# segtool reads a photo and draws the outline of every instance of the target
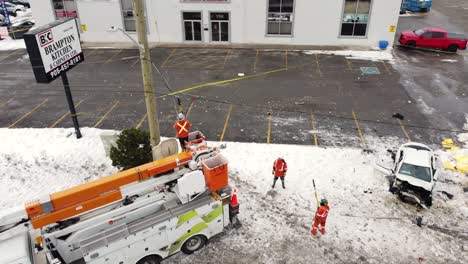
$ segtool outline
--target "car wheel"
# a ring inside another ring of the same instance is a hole
[[[15,17],[17,16],[17,12],[16,11],[11,14],[14,18]]]
[[[416,47],[416,42],[414,41],[408,41],[406,45],[406,46],[411,47]]]
[[[161,260],[161,257],[156,255],[149,255],[138,261],[137,264],[160,264]]]
[[[190,254],[194,253],[194,252],[199,250],[205,246],[207,240],[205,236],[200,235],[196,235],[188,239],[183,245],[181,249],[182,252],[189,255]]]
[[[454,44],[453,44],[449,46],[448,49],[449,52],[454,52],[454,53],[458,51],[458,46]]]

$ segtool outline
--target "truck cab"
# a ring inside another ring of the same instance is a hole
[[[452,52],[457,52],[459,49],[462,50],[466,49],[467,43],[467,39],[463,34],[450,33],[443,29],[437,28],[423,28],[412,31],[403,31],[400,36],[399,41],[401,45],[412,47],[416,47],[432,49],[437,49],[446,50]]]

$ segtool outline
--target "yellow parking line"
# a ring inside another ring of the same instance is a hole
[[[311,112],[312,129],[313,130],[314,144],[316,146],[318,146],[318,140],[316,130],[315,120],[315,116],[313,112]]]
[[[321,70],[320,67],[318,56],[318,54],[315,54],[315,56],[316,60],[315,60],[317,68],[317,72],[318,72],[321,78],[323,75]]]
[[[0,104],[0,108],[7,104],[13,100],[13,98],[10,99],[5,102],[1,103]]]
[[[288,51],[286,48],[285,53],[285,67],[288,68]]]
[[[279,72],[285,71],[288,69],[286,68],[283,68],[275,70],[260,73],[248,76],[240,77],[214,82],[207,83],[187,88],[174,92],[163,95],[157,98],[163,98],[168,96],[172,96],[178,94],[187,92],[192,90],[199,89],[205,87],[222,84],[238,81],[249,79],[257,77],[271,74]]]
[[[222,142],[224,138],[224,137],[227,127],[230,117],[233,107],[232,103],[229,108],[228,113],[227,113],[224,125],[220,138],[220,140],[218,141]]]
[[[161,67],[164,67],[165,65],[174,54],[176,52],[177,48],[174,48],[171,53],[166,59],[163,63]]]
[[[271,128],[272,119],[272,115],[269,111],[268,116],[268,122],[267,137],[267,144],[270,144]]]
[[[192,109],[192,107],[194,103],[193,100],[190,104],[186,114],[186,117],[187,119]]]
[[[135,61],[131,66],[132,69],[139,61],[140,63],[140,58],[136,59]]]
[[[353,71],[352,65],[350,61],[350,60],[345,57],[344,56],[345,62],[346,60],[347,66],[349,71]]]
[[[84,55],[87,56],[91,56],[92,54],[97,53],[95,52],[99,49],[93,49],[92,51],[87,54]]]
[[[382,63],[386,71],[389,75],[393,75],[392,74],[385,62],[386,61],[382,61]]]
[[[94,128],[98,127],[107,117],[114,109],[119,103],[119,101],[116,101],[112,106],[101,118],[94,126]]]
[[[1,58],[0,57],[0,61],[4,60],[16,54],[20,51],[22,50],[20,49],[18,49],[14,51]]]
[[[49,99],[45,99],[42,103],[35,107],[34,109],[27,113],[17,120],[12,124],[7,128],[11,128],[13,127],[20,122],[30,115],[46,103]]]
[[[104,65],[112,61],[112,59],[116,57],[116,56],[122,52],[122,50],[120,50],[114,54],[108,59],[105,61]]]
[[[359,136],[360,136],[363,147],[367,147],[367,145],[364,137],[360,126],[356,115],[353,109],[352,111],[352,115],[355,122],[356,126],[358,130]]]
[[[398,121],[400,125],[403,132],[407,138],[409,142],[411,142],[411,138],[405,127],[399,118]]]
[[[228,52],[227,52],[225,57],[223,66],[225,66],[229,58],[232,51],[233,50],[228,50]]]
[[[138,129],[142,126],[143,122],[145,121],[147,117],[147,113],[146,113],[139,122],[135,128]]]
[[[254,65],[253,68],[254,66],[254,71],[256,71],[258,59],[259,54],[259,50],[257,48],[256,52],[255,61],[254,60]]]
[[[60,123],[63,119],[69,115],[70,115],[70,112],[68,112],[66,113],[50,126],[49,127],[49,128],[53,128]],[[77,108],[85,99],[83,99],[81,100],[77,103],[75,107]]]

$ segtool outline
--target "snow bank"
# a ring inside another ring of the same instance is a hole
[[[468,263],[468,247],[466,243],[468,226],[466,196],[461,187],[468,184],[467,177],[453,172],[444,173],[438,183],[433,206],[428,210],[421,210],[411,205],[400,202],[395,196],[388,192],[388,180],[372,168],[376,161],[388,166],[392,163],[387,151],[387,147],[398,147],[398,142],[391,140],[374,145],[375,153],[367,153],[358,149],[326,148],[307,146],[255,144],[251,143],[228,143],[223,153],[229,159],[230,180],[239,190],[242,228],[228,231],[226,235],[216,239],[203,250],[189,256],[178,254],[164,263],[223,263],[417,263],[417,258],[422,257],[430,263]],[[0,190],[2,194],[0,209],[10,207],[31,199],[103,176],[112,174],[115,170],[106,156],[100,136],[110,132],[94,129],[83,129],[84,138],[78,140],[72,135],[73,129],[0,129]],[[331,208],[325,236],[311,237],[310,230],[316,205],[312,180],[316,182],[319,198],[325,197],[329,200]],[[282,190],[280,182],[272,191],[272,162],[279,156],[284,157],[288,163],[289,170],[286,179],[286,189]],[[423,217],[423,228],[414,224],[416,217]],[[440,191],[446,191],[455,196],[451,200]]]
[[[72,129],[12,129],[0,128],[0,135],[1,140],[0,149],[0,191],[3,195],[0,201],[0,209],[21,204],[26,201],[37,198],[41,195],[61,190],[68,187],[83,183],[89,180],[111,174],[117,171],[112,165],[110,160],[106,157],[104,147],[100,139],[100,134],[108,132],[104,130],[90,129],[82,129],[83,138],[77,141]]]
[[[314,50],[310,50],[308,51],[304,51],[305,54],[309,54],[310,55],[315,54],[336,55],[340,56],[344,56],[349,59],[369,60],[374,61],[393,61],[394,59],[393,54],[392,56],[391,50],[375,51],[364,51],[348,50],[340,51]]]
[[[25,49],[26,47],[25,43],[23,39],[14,40],[9,37],[6,37],[2,36],[3,40],[0,40],[0,51],[11,50],[21,49]]]

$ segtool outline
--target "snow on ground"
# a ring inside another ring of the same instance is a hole
[[[305,54],[311,55],[316,54],[331,55],[344,56],[349,59],[369,60],[374,61],[393,61],[394,59],[390,49],[387,50],[369,51],[345,50],[343,51],[338,50],[336,51],[318,50],[314,50],[304,51]]]
[[[10,38],[11,37],[6,37],[2,36],[3,40],[0,40],[0,51],[11,50],[21,49],[25,49],[26,47],[24,40],[22,39],[15,40]]]
[[[103,145],[99,136],[103,130],[89,129],[83,129],[83,138],[79,140],[73,135],[74,129],[13,129],[0,128],[0,135],[1,140],[0,147],[0,192],[2,196],[0,200],[0,209],[12,206],[20,205],[24,202],[37,198],[42,194],[58,191],[68,187],[83,183],[88,180],[111,174],[117,171],[111,164],[110,159],[106,157]]]
[[[240,228],[227,231],[225,235],[212,241],[205,249],[190,256],[178,254],[164,263],[398,263],[418,263],[418,258],[422,257],[425,263],[468,263],[468,222],[467,197],[462,188],[468,184],[467,175],[444,171],[437,185],[433,206],[428,210],[419,209],[412,205],[401,202],[388,191],[388,180],[374,169],[375,162],[389,166],[391,161],[387,148],[395,148],[399,143],[390,138],[385,141],[373,140],[373,153],[364,152],[360,149],[244,143],[228,143],[223,153],[229,160],[230,182],[238,188],[241,210],[240,219],[244,225]],[[0,129],[0,190],[2,194],[0,209],[16,205],[23,200],[27,200],[115,172],[99,138],[106,131],[94,129],[83,129],[84,138],[78,140],[72,135],[73,129]],[[331,209],[327,224],[326,236],[311,237],[310,231],[315,205],[312,179],[316,180],[319,196],[329,199]],[[271,172],[273,160],[279,156],[284,157],[288,163],[289,170],[286,179],[286,190],[278,182],[275,190],[271,190],[272,178]],[[416,217],[423,217],[423,227],[414,224]],[[451,200],[442,190],[454,195]]]
[[[441,62],[447,62],[451,63],[458,62],[458,60],[450,59],[442,59]]]

